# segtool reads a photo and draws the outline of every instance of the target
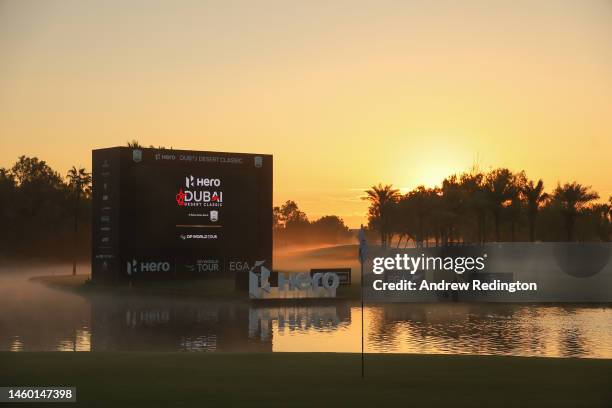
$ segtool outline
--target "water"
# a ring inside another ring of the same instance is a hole
[[[172,298],[98,295],[85,297],[71,292],[53,289],[29,280],[30,276],[66,273],[66,267],[35,267],[25,271],[20,267],[14,272],[0,274],[0,350],[21,351],[130,351],[231,351],[276,352],[283,351],[360,352],[360,306],[355,302],[333,301],[315,306],[261,306],[247,302],[197,301]],[[364,313],[366,352],[386,353],[486,354],[499,355],[572,357],[612,358],[612,306],[561,305],[445,304],[398,304],[367,306]]]

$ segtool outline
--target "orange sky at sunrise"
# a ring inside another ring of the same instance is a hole
[[[40,157],[63,174],[74,164],[90,168],[91,149],[119,145],[135,138],[143,144],[187,149],[269,153],[275,156],[275,204],[293,198],[312,219],[328,214],[339,214],[353,228],[364,222],[367,204],[358,198],[365,188],[381,181],[403,188],[439,183],[446,175],[479,164],[482,169],[504,165],[544,180],[549,190],[559,181],[575,181],[592,186],[604,199],[612,194],[612,2],[604,0],[581,2],[568,0],[516,1],[322,1],[300,2],[268,1],[100,1],[0,1],[0,167],[10,166],[20,154]]]

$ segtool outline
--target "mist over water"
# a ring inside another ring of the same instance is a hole
[[[287,247],[275,249],[274,256],[274,269],[279,271],[302,272],[308,272],[312,269],[317,268],[352,268],[352,274],[353,282],[359,282],[358,246],[354,244],[346,244],[344,245],[304,245]]]
[[[71,273],[71,265],[35,264],[20,263],[0,266],[0,349],[14,351],[207,351],[292,352],[305,351],[360,352],[360,310],[358,302],[339,300],[313,305],[284,303],[271,305],[245,301],[215,301],[171,297],[99,294],[81,294],[49,287],[31,278],[46,275],[67,275]],[[436,303],[432,304],[401,304],[367,305],[364,313],[366,351],[385,353],[481,354],[538,356],[612,358],[612,341],[609,330],[612,325],[612,308],[607,306],[458,303]],[[337,247],[289,248],[276,252],[274,269],[292,271],[305,271],[317,267],[351,267],[357,277],[356,246],[349,245]],[[80,265],[78,273],[89,274],[88,265]]]
[[[64,275],[72,273],[72,265],[50,264],[13,263],[13,264],[0,266],[0,349],[16,351],[89,350],[90,324],[90,305],[87,299],[79,295],[66,291],[53,289],[37,282],[30,281],[31,277],[51,275]],[[80,271],[89,273],[89,267],[81,264]]]

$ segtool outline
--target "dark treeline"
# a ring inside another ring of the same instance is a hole
[[[505,168],[499,168],[486,173],[477,170],[447,177],[440,186],[432,188],[420,186],[403,195],[391,185],[379,185],[367,190],[364,198],[370,202],[368,214],[369,229],[376,232],[383,246],[393,245],[398,246],[411,244],[418,246],[495,242],[540,241],[598,241],[609,242],[612,234],[612,196],[607,203],[595,203],[600,196],[589,187],[574,182],[557,185],[551,192],[546,192],[542,180],[529,180],[523,171],[515,173]]]
[[[353,235],[340,217],[333,215],[324,216],[314,221],[310,221],[304,212],[299,209],[297,204],[290,200],[285,202],[282,206],[273,208],[274,238],[274,245],[277,246],[320,244],[333,244],[350,242]]]
[[[75,253],[81,259],[88,258],[90,250],[91,212],[91,176],[82,169],[72,168],[65,177],[52,169],[46,162],[34,157],[21,156],[11,168],[0,168],[0,258],[36,258],[65,260],[72,259]]]
[[[386,245],[415,245],[419,246],[511,241],[598,241],[609,242],[612,235],[612,197],[605,203],[596,203],[599,195],[588,187],[575,183],[566,183],[546,192],[542,181],[529,180],[524,172],[514,173],[507,169],[496,169],[486,173],[476,171],[450,176],[439,187],[429,188],[420,186],[404,195],[390,185],[372,186],[365,198],[370,201],[368,230]],[[78,259],[88,259],[90,252],[91,216],[91,176],[82,169],[72,168],[64,177],[50,167],[46,162],[34,157],[21,156],[11,168],[0,168],[0,258],[40,258],[68,260],[78,253]],[[354,236],[339,216],[330,215],[311,221],[293,200],[273,209],[275,246],[346,243],[354,241]]]
[[[72,260],[75,254],[79,260],[87,260],[90,255],[91,229],[91,176],[82,169],[72,168],[65,177],[50,167],[46,162],[35,157],[21,156],[14,165],[8,168],[0,168],[0,260],[14,258],[68,260]],[[287,201],[284,205],[274,208],[274,237],[276,246],[347,242],[352,236],[342,219],[333,215],[323,217],[311,222],[294,201]]]

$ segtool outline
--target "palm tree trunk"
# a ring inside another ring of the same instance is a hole
[[[487,240],[486,233],[486,212],[485,214],[483,210],[482,217],[482,244],[486,243],[486,238]]]
[[[535,240],[535,217],[532,213],[529,218],[529,226],[530,242],[534,242]]]
[[[568,215],[566,219],[567,237],[568,242],[573,242],[574,234],[574,220],[575,222],[574,216],[570,215]]]
[[[423,235],[423,215],[421,214],[419,214],[419,225],[418,240],[421,247],[423,247],[423,240],[424,242]]]
[[[496,242],[500,242],[501,241],[500,236],[500,216],[498,212],[495,212],[494,215],[495,230]]]

